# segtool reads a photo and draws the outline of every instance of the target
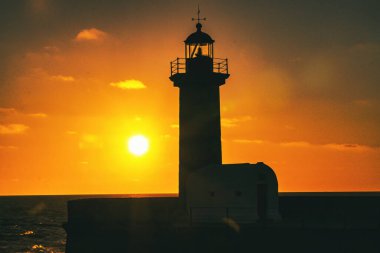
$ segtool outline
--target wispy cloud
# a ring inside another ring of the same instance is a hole
[[[304,141],[295,141],[293,142],[281,142],[280,144],[281,146],[290,147],[309,147],[313,145],[309,143]]]
[[[380,43],[368,42],[364,42],[356,44],[354,46],[350,48],[350,51],[353,52],[359,52],[364,53],[362,52],[375,53],[379,53],[380,51]]]
[[[19,116],[25,116],[35,118],[46,118],[48,115],[45,113],[40,112],[36,113],[25,113],[21,112],[14,108],[10,108],[0,107],[0,114],[6,115],[8,116],[12,115]],[[16,125],[18,124],[14,124],[12,125]]]
[[[29,113],[31,114],[27,114],[27,116],[34,118],[46,118],[48,115],[44,113]]]
[[[9,146],[0,145],[0,150],[16,150],[19,148],[17,146],[7,145]]]
[[[13,114],[17,113],[17,110],[14,108],[10,108],[0,107],[0,113],[3,114]]]
[[[285,148],[318,148],[334,150],[339,151],[356,152],[373,151],[377,152],[380,151],[380,147],[358,144],[352,144],[348,143],[344,144],[333,143],[321,144],[315,144],[305,141],[278,142],[269,141],[267,140],[245,139],[233,139],[232,142],[243,144],[259,144],[274,145],[281,146]]]
[[[56,46],[46,45],[48,46],[44,46],[43,48],[44,52],[52,53],[56,53],[60,52],[60,48]]]
[[[81,137],[81,138],[78,145],[80,149],[95,149],[104,147],[102,142],[98,136],[93,134],[83,134]]]
[[[107,33],[103,31],[96,28],[91,28],[89,29],[85,29],[81,30],[77,35],[76,34],[75,41],[79,42],[84,41],[102,41],[107,37]]]
[[[56,81],[68,82],[72,82],[75,81],[75,78],[71,76],[59,75],[53,75],[55,76],[51,76],[50,79]]]
[[[295,130],[296,128],[294,126],[290,125],[285,125],[284,128],[288,130]]]
[[[19,134],[24,134],[29,128],[29,127],[23,124],[0,124],[0,134],[6,135]]]
[[[366,145],[355,144],[345,143],[341,144],[337,143],[317,144],[314,144],[304,141],[299,141],[295,142],[284,142],[280,143],[280,145],[286,147],[307,148],[322,148],[335,150],[340,151],[357,151],[359,152],[364,151],[380,151],[380,148]]]
[[[376,147],[372,147],[364,145],[354,144],[342,144],[330,143],[332,144],[327,144],[323,145],[323,147],[336,150],[343,151],[360,151],[358,152],[367,151],[373,151],[375,150],[380,151],[380,148]]]
[[[265,141],[260,140],[244,139],[234,139],[233,142],[238,143],[252,143],[257,144],[261,144]]]
[[[358,106],[365,107],[370,106],[372,103],[373,102],[367,99],[356,99],[358,100],[354,100],[353,103]]]
[[[30,10],[35,14],[41,14],[47,12],[49,9],[49,5],[50,1],[46,0],[37,0],[33,1],[29,1],[27,2],[31,8],[28,8],[28,10]]]
[[[224,127],[228,128],[235,127],[239,125],[239,123],[246,122],[252,120],[252,117],[250,116],[241,116],[243,117],[227,118],[222,118],[221,121],[221,126]]]
[[[124,90],[127,89],[145,89],[146,87],[141,81],[133,79],[129,80],[127,80],[116,82],[111,82],[109,85],[113,87],[119,88]]]

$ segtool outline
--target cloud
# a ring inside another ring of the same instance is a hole
[[[76,34],[75,41],[79,42],[84,41],[102,41],[107,37],[107,33],[98,29],[94,28],[89,28],[91,29],[85,29],[81,30],[77,35]]]
[[[285,125],[284,128],[288,130],[295,130],[296,128],[294,126],[290,125]]]
[[[56,53],[60,52],[60,48],[56,46],[52,46],[49,45],[45,46],[44,45],[43,49],[45,52],[54,53]]]
[[[81,137],[81,138],[78,145],[80,149],[94,149],[101,148],[103,147],[103,143],[101,141],[99,137],[93,134],[83,134]]]
[[[171,138],[171,135],[169,134],[164,134],[159,137],[166,138]]]
[[[37,118],[46,118],[47,116],[47,114],[43,113],[31,113],[26,115],[30,116],[28,117]]]
[[[257,144],[261,144],[265,141],[259,140],[243,139],[234,139],[233,142],[238,143],[252,143]]]
[[[327,144],[323,145],[323,147],[336,150],[343,151],[356,151],[360,152],[365,151],[380,151],[380,149],[377,147],[372,147],[364,145],[354,144],[342,144],[330,143],[332,144]]]
[[[18,111],[17,109],[13,108],[8,108],[0,107],[0,114],[9,115],[13,115],[26,116],[34,118],[46,118],[48,115],[44,113],[41,112],[37,113],[23,113]]]
[[[179,128],[179,124],[171,124],[170,127],[173,128]]]
[[[365,107],[370,106],[372,105],[372,101],[371,101],[367,99],[356,99],[358,100],[354,100],[353,103],[358,106]]]
[[[49,2],[51,1],[45,0],[35,0],[31,1],[28,1],[28,4],[29,2],[31,8],[27,8],[30,10],[35,14],[41,14],[47,12],[49,8]]]
[[[280,143],[281,146],[290,147],[309,147],[313,145],[309,143],[304,141],[296,141],[294,142],[284,142]]]
[[[66,134],[71,135],[75,135],[79,133],[77,132],[72,130],[68,130],[67,132],[66,130]]]
[[[311,148],[328,149],[337,151],[352,152],[363,152],[367,151],[378,152],[380,151],[380,147],[357,144],[349,144],[351,143],[343,144],[332,143],[322,144],[315,144],[305,141],[280,142],[276,142],[264,140],[246,139],[233,139],[232,142],[243,144],[260,144],[279,145],[286,148]]]
[[[0,107],[0,113],[3,114],[8,114],[6,115],[10,114],[14,114],[18,112],[17,111],[15,108],[10,108]]]
[[[312,148],[322,148],[335,150],[340,151],[353,151],[357,152],[370,151],[380,151],[379,147],[366,146],[368,145],[352,144],[348,143],[344,144],[331,143],[325,144],[313,144],[308,142],[302,141],[299,141],[295,142],[286,142],[280,143],[281,146],[288,147]]]
[[[52,80],[66,82],[71,82],[75,81],[75,78],[71,76],[59,75],[53,75],[55,76],[51,76],[50,79]]]
[[[10,146],[12,145],[6,146],[0,145],[0,150],[15,150],[19,148],[16,146]]]
[[[238,126],[240,122],[246,122],[252,120],[252,117],[250,116],[241,116],[243,117],[229,118],[222,118],[221,121],[221,126],[224,127],[229,128]]]
[[[21,124],[8,124],[6,125],[0,124],[0,134],[6,135],[19,134],[24,134],[29,128],[28,126]]]
[[[368,42],[363,42],[365,43],[360,43],[356,44],[352,47],[349,49],[353,52],[368,53],[380,53],[380,43]]]
[[[111,82],[109,85],[113,87],[119,88],[124,90],[127,89],[145,89],[146,87],[141,81],[132,79],[131,80],[127,80],[116,82]]]

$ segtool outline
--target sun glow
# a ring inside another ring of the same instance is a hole
[[[141,156],[145,154],[148,151],[149,147],[149,142],[147,138],[145,136],[141,135],[136,135],[129,138],[127,143],[128,149],[130,153],[136,156]]]

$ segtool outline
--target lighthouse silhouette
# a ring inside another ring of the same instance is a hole
[[[190,215],[192,221],[207,222],[220,221],[223,217],[232,218],[237,221],[250,223],[260,219],[279,219],[278,206],[278,189],[277,178],[273,170],[268,166],[261,162],[254,164],[247,163],[222,165],[221,138],[220,103],[220,94],[219,87],[224,84],[230,75],[228,71],[228,60],[214,57],[214,41],[211,36],[202,31],[202,25],[199,21],[207,19],[199,17],[200,12],[198,6],[198,16],[196,26],[196,31],[188,36],[185,42],[185,58],[177,58],[171,62],[171,72],[170,79],[179,90],[179,199]]]
[[[186,180],[189,173],[208,165],[222,163],[221,144],[220,105],[219,86],[223,85],[229,76],[227,59],[218,59],[214,58],[214,41],[208,34],[203,32],[198,11],[198,17],[196,27],[196,31],[187,37],[185,41],[185,58],[178,58],[171,63],[171,74],[170,78],[180,90],[180,112],[179,119],[180,127],[179,150],[180,171],[179,172],[179,194],[181,199],[185,197]]]

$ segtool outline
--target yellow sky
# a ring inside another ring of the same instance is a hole
[[[8,37],[0,46],[3,59],[0,63],[4,68],[1,79],[0,112],[0,195],[28,194],[137,193],[167,193],[178,192],[178,91],[168,79],[170,60],[184,55],[183,40],[195,29],[193,23],[181,16],[194,14],[187,9],[190,3],[164,4],[162,13],[152,18],[156,5],[146,2],[141,4],[132,1],[144,21],[136,23],[133,16],[124,16],[116,10],[118,6],[97,3],[93,7],[97,16],[88,11],[69,10],[64,2],[41,2],[35,6],[10,5],[3,7],[9,12],[2,18],[9,19]],[[378,132],[379,106],[374,65],[379,66],[379,43],[370,41],[350,41],[345,33],[321,38],[319,43],[309,44],[310,35],[295,20],[287,19],[288,27],[283,31],[276,17],[265,19],[258,14],[251,21],[243,7],[254,9],[246,2],[238,4],[231,9],[231,21],[226,20],[222,10],[229,6],[224,2],[216,9],[211,3],[205,4],[211,16],[203,28],[216,40],[215,49],[216,57],[228,57],[231,76],[221,90],[223,163],[265,162],[274,169],[278,177],[280,191],[380,191],[380,137]],[[140,133],[150,139],[150,150],[145,156],[137,157],[129,153],[125,143],[129,137]],[[246,18],[252,25],[243,24],[234,14]],[[289,6],[283,16],[294,14]],[[73,18],[65,23],[61,19],[69,16]],[[320,16],[328,15],[321,6]],[[178,14],[168,10],[178,8]],[[264,10],[268,6],[255,6]],[[77,5],[88,7],[86,2]],[[278,29],[276,33],[267,26]],[[310,11],[306,4],[303,9]]]

